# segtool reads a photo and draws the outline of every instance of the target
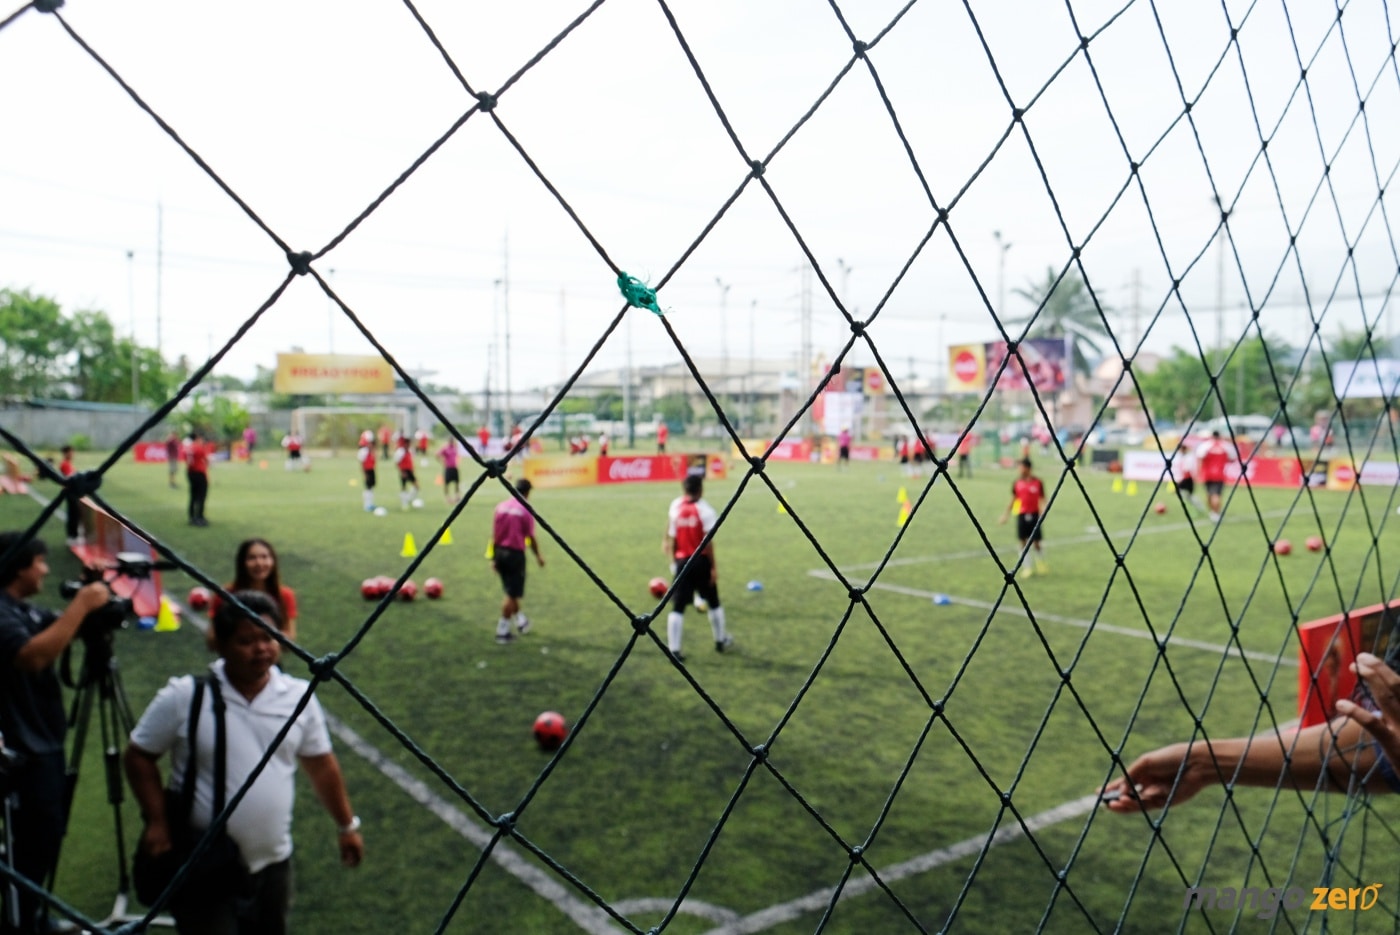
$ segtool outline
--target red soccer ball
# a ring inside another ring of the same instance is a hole
[[[418,587],[416,583],[410,579],[404,582],[398,593],[399,599],[403,601],[411,601],[415,600],[418,594]]]
[[[381,598],[389,594],[393,587],[395,579],[388,576],[381,575],[371,579],[374,583],[375,587],[375,592],[374,596],[376,599]]]
[[[545,711],[536,718],[533,727],[533,735],[540,748],[547,752],[552,752],[560,746],[568,734],[568,727],[562,715],[552,711]]]
[[[1167,512],[1167,508],[1166,503],[1158,502],[1153,507],[1155,513],[1160,514],[1164,514]]]
[[[191,609],[197,611],[204,611],[209,607],[211,600],[211,592],[207,589],[203,587],[193,587],[189,593],[188,598],[188,604]]]
[[[436,600],[442,596],[443,590],[443,584],[438,578],[428,578],[424,585],[424,593],[427,598]]]
[[[649,585],[649,590],[652,596],[657,597],[662,597],[666,592],[669,586],[665,580],[659,577],[650,580]]]
[[[1290,554],[1292,549],[1291,542],[1286,539],[1279,539],[1274,544],[1273,549],[1274,553],[1281,556]]]
[[[360,586],[360,593],[365,600],[374,600],[383,595],[379,591],[378,581],[374,578],[368,578],[363,580]]]
[[[1319,536],[1309,536],[1306,541],[1306,546],[1309,551],[1316,552],[1322,550],[1325,544],[1323,538]]]

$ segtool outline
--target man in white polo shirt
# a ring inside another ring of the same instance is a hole
[[[229,836],[237,843],[251,880],[243,895],[188,903],[176,897],[171,907],[181,933],[277,935],[286,931],[291,885],[290,867],[294,777],[298,763],[305,769],[316,794],[335,822],[343,865],[356,867],[363,859],[363,844],[319,703],[313,696],[226,822]],[[265,630],[230,602],[222,605],[213,622],[218,659],[210,667],[224,703],[226,748],[225,801],[233,800],[308,690],[309,682],[283,674],[276,666],[281,648],[272,635],[280,623],[275,605],[261,592],[239,591],[234,596],[269,625]],[[195,676],[173,678],[159,693],[134,727],[123,763],[145,824],[140,846],[152,857],[169,850],[172,843],[158,761],[166,752],[172,756],[171,788],[182,788],[188,755],[189,719]],[[214,706],[208,691],[196,725],[196,786],[189,824],[205,829],[213,820],[215,727]]]

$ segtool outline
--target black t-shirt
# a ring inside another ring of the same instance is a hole
[[[0,726],[6,747],[30,754],[63,752],[66,721],[61,690],[55,667],[51,665],[35,674],[15,668],[15,657],[34,635],[50,626],[59,615],[52,611],[34,607],[0,591]]]

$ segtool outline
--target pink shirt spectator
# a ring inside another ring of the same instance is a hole
[[[851,432],[847,429],[843,429],[838,436],[838,446],[842,448],[849,448],[851,444],[852,438]]]
[[[439,450],[438,455],[443,463],[445,468],[457,468],[459,455],[455,439],[449,439],[447,443]]]
[[[519,500],[513,497],[502,502],[496,507],[493,520],[493,542],[496,547],[525,551],[525,538],[533,537],[535,524],[534,517]]]

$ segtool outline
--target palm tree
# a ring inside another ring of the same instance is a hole
[[[1077,269],[1071,269],[1061,280],[1054,268],[1047,268],[1044,279],[1013,291],[1040,310],[1026,337],[1033,338],[1070,338],[1073,371],[1089,375],[1091,371],[1091,362],[1104,356],[1100,342],[1111,335],[1102,317],[1112,312],[1109,307],[1096,302]],[[1028,315],[1018,319],[1008,319],[1006,325],[1025,325],[1033,316]]]

